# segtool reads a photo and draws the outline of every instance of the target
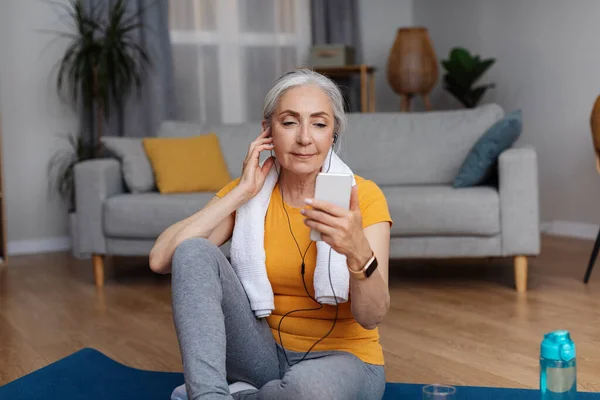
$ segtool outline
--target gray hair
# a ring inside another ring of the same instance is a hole
[[[346,117],[343,104],[343,98],[338,86],[331,80],[325,76],[309,69],[301,68],[287,73],[277,79],[268,93],[265,98],[263,113],[263,118],[270,124],[272,116],[277,106],[280,99],[286,91],[294,87],[308,85],[315,85],[325,92],[331,101],[334,117],[334,132],[340,134],[346,129]]]

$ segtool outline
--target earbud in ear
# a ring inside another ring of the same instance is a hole
[[[333,140],[333,144],[336,144],[338,137],[338,133],[334,133]]]

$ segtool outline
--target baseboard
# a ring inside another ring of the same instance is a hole
[[[598,234],[600,227],[599,225],[576,222],[554,220],[556,221],[548,221],[541,224],[541,232],[547,234],[557,236],[564,236],[591,240],[595,240]]]
[[[8,241],[7,248],[8,255],[30,254],[51,252],[66,251],[71,249],[70,236],[64,236],[62,237],[58,237],[42,239],[24,240]]]

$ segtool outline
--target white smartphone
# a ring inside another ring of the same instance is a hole
[[[315,199],[329,202],[344,208],[349,209],[352,186],[352,175],[347,174],[329,173],[319,173],[316,178],[315,195]],[[322,241],[320,232],[319,232],[311,228],[310,239],[314,241]]]

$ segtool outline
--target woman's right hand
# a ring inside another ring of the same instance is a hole
[[[264,184],[266,177],[274,163],[275,158],[272,156],[266,160],[261,168],[259,161],[261,151],[273,149],[272,137],[270,135],[270,128],[267,128],[250,144],[247,155],[243,163],[243,169],[238,186],[244,189],[250,199],[260,192]]]

